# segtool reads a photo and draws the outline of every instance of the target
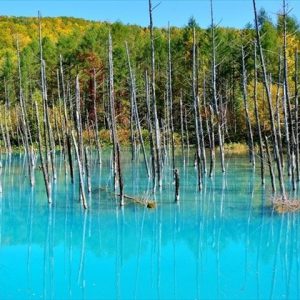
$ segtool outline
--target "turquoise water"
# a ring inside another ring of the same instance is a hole
[[[180,169],[180,205],[174,204],[174,190],[170,168],[165,168],[166,175],[162,191],[148,197],[157,199],[157,209],[151,210],[138,205],[128,204],[121,210],[110,194],[97,189],[111,185],[109,153],[105,153],[101,169],[95,160],[92,165],[92,195],[88,198],[89,210],[84,213],[78,200],[78,185],[71,186],[69,178],[65,176],[63,159],[57,154],[58,179],[53,192],[54,206],[48,207],[41,170],[36,170],[36,186],[32,191],[29,184],[24,156],[14,155],[10,160],[3,156],[2,161],[3,166],[0,178],[3,190],[0,200],[0,299],[193,299],[299,299],[300,295],[300,256],[299,216],[295,214],[278,215],[268,208],[268,200],[271,194],[267,184],[265,191],[260,186],[259,170],[253,171],[245,157],[227,157],[227,172],[225,176],[218,171],[213,179],[206,178],[202,192],[197,192],[196,173],[191,158],[184,165],[181,158],[177,156],[177,164]],[[144,196],[151,186],[146,177],[142,159],[132,165],[127,151],[123,156],[123,168],[126,194]]]

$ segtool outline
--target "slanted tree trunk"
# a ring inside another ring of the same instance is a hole
[[[135,75],[132,69],[130,60],[130,56],[128,46],[126,41],[126,49],[127,53],[128,65],[130,77],[130,87],[132,102],[134,113],[135,114],[136,126],[138,130],[138,135],[139,139],[142,149],[146,170],[148,177],[150,177],[150,171],[148,165],[147,157],[145,148],[144,141],[142,134],[142,129],[141,127],[139,115],[137,103],[136,88],[135,79]]]
[[[265,182],[265,175],[264,177],[265,172],[264,161],[264,157],[263,142],[261,129],[259,113],[258,107],[257,94],[257,46],[255,41],[254,50],[254,96],[253,94],[254,102],[254,106],[256,122],[256,125],[259,138],[259,152],[260,162],[261,178],[261,182],[263,186]]]
[[[277,88],[276,97],[276,109],[275,116],[277,125],[278,135],[278,143],[279,151],[281,156],[281,160],[282,168],[284,168],[283,148],[282,141],[281,126],[280,107],[280,99],[281,81],[281,55],[279,52],[278,67]]]
[[[82,160],[80,156],[80,151],[79,151],[77,142],[75,136],[74,132],[72,129],[71,133],[76,155],[78,165],[79,173],[80,192],[79,197],[81,201],[82,205],[83,208],[86,209],[88,208],[85,193],[84,174]]]
[[[52,187],[48,171],[44,157],[44,155],[42,147],[41,126],[40,125],[39,114],[37,102],[35,100],[35,109],[37,126],[38,136],[38,142],[39,154],[40,156],[42,169],[44,181],[45,183],[46,192],[48,200],[48,203],[51,204],[52,200]]]
[[[255,20],[256,38],[259,52],[260,59],[263,76],[263,80],[267,97],[268,104],[269,110],[269,114],[271,125],[273,144],[274,149],[275,149],[277,169],[278,171],[278,177],[280,186],[280,190],[282,195],[283,200],[287,199],[285,188],[283,173],[281,161],[281,157],[279,152],[278,143],[277,133],[275,125],[273,108],[272,105],[272,101],[269,87],[266,69],[266,65],[265,64],[263,51],[261,43],[260,33],[259,30],[257,13],[256,6],[256,2],[257,1],[253,0],[253,6],[255,18]]]
[[[34,169],[32,165],[32,156],[33,154],[30,148],[29,143],[29,128],[27,120],[26,115],[25,103],[24,98],[22,86],[22,81],[21,64],[19,47],[19,43],[18,40],[16,41],[17,45],[18,69],[19,77],[19,97],[21,112],[21,118],[22,130],[24,142],[24,146],[26,150],[26,155],[28,167],[28,172],[30,181],[30,185],[33,187],[35,183],[34,173]],[[4,142],[5,140],[5,135],[3,134]]]

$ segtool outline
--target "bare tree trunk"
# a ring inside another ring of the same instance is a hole
[[[281,158],[281,164],[283,169],[284,167],[283,149],[282,140],[281,127],[280,108],[280,98],[281,72],[281,55],[279,52],[278,69],[278,76],[277,80],[278,80],[277,84],[276,103],[276,111],[275,116],[277,125],[278,135],[278,145]]]
[[[12,148],[11,143],[10,132],[8,124],[8,121],[9,123],[11,119],[10,112],[9,97],[7,89],[7,84],[5,79],[4,77],[4,81],[5,99],[5,127],[6,135],[8,146],[8,154],[11,155],[12,153]]]
[[[252,164],[254,168],[255,166],[255,156],[254,149],[253,136],[251,123],[249,115],[248,105],[247,80],[247,73],[245,65],[245,55],[243,45],[242,47],[242,55],[243,83],[243,96],[245,113],[247,126],[248,132],[248,139],[249,155],[250,161]]]
[[[257,1],[253,0],[253,6],[255,18],[256,38],[260,56],[261,65],[263,76],[265,89],[266,91],[269,110],[270,119],[272,132],[273,143],[275,150],[276,156],[276,160],[278,172],[278,177],[280,185],[280,189],[282,196],[283,200],[287,199],[284,182],[282,167],[281,161],[281,157],[279,151],[278,144],[277,133],[275,125],[273,109],[272,105],[272,101],[269,87],[264,58],[264,56],[261,44],[259,29],[258,24],[258,20],[256,6],[256,2]]]
[[[209,123],[211,112],[207,113],[207,110],[211,110],[209,109],[211,108],[207,107],[206,100],[206,81],[205,76],[204,74],[203,85],[203,103],[205,111],[205,119],[206,129],[209,141],[210,157],[210,176],[212,176],[212,172],[214,168],[214,162],[215,158],[214,149],[214,143],[212,143],[212,139],[214,142],[214,137],[212,137],[213,126],[210,130],[210,125]]]
[[[93,104],[95,120],[95,124],[96,142],[98,155],[98,159],[100,165],[101,163],[101,147],[99,135],[98,117],[96,101],[97,97],[97,89],[96,72],[94,68],[93,73],[94,93],[93,94]]]
[[[142,130],[140,122],[138,108],[137,103],[136,88],[135,79],[135,75],[132,69],[130,60],[130,56],[128,46],[126,41],[126,47],[128,63],[130,78],[131,86],[130,88],[131,92],[132,104],[134,107],[133,109],[135,114],[136,126],[138,130],[138,135],[139,139],[142,149],[146,170],[148,177],[150,177],[150,172],[148,164],[144,141],[142,134]]]
[[[44,136],[44,140],[46,156],[46,167],[50,183],[52,181],[52,177],[55,173],[55,166],[53,166],[53,157],[51,151],[51,147],[50,126],[48,110],[48,100],[47,89],[45,79],[46,79],[45,70],[45,64],[43,58],[42,36],[41,17],[40,12],[38,16],[39,22],[39,39],[40,55],[40,59],[41,81],[41,88],[43,103],[43,122]],[[50,167],[52,171],[52,175],[51,177],[49,171]]]
[[[264,157],[263,142],[261,129],[259,113],[257,99],[257,46],[255,42],[254,49],[254,98],[254,104],[256,123],[257,129],[259,137],[259,152],[260,162],[261,178],[261,182],[263,186],[265,182],[264,170],[265,172],[264,161]]]
[[[30,185],[33,187],[35,183],[34,172],[34,170],[32,164],[32,156],[33,154],[30,148],[29,143],[29,129],[26,116],[26,112],[24,98],[22,86],[22,82],[21,65],[20,57],[19,44],[17,39],[17,51],[18,63],[19,83],[19,96],[21,112],[22,131],[24,138],[24,146],[26,150],[26,155],[28,167],[28,171],[30,180]],[[3,137],[5,138],[4,134]]]
[[[70,171],[71,182],[74,183],[73,161],[72,157],[71,142],[71,137],[69,121],[67,109],[67,99],[65,87],[64,73],[63,68],[62,61],[62,57],[60,54],[60,72],[62,88],[63,103],[64,109],[64,120],[66,129],[65,134],[66,143],[67,149],[68,160]]]
[[[189,132],[187,118],[187,114],[186,105],[184,108],[184,117],[185,131],[186,141],[188,152],[189,152],[190,145],[189,142]]]
[[[182,156],[184,160],[184,126],[183,109],[183,93],[181,89],[180,91],[180,121],[181,143]]]
[[[155,137],[155,141],[154,145],[156,154],[156,167],[158,186],[161,187],[162,185],[162,169],[161,150],[160,135],[160,131],[157,111],[156,100],[156,95],[155,72],[155,49],[154,42],[153,23],[152,14],[153,10],[152,5],[152,0],[149,0],[149,6],[150,28],[151,50],[151,73],[152,77],[151,80],[152,102],[154,119]]]
[[[171,39],[170,26],[168,26],[168,87],[169,105],[170,105],[169,109],[170,121],[171,141],[172,161],[172,165],[173,175],[175,179],[175,150],[174,133],[174,129],[173,110],[173,100],[172,81],[172,67],[171,48]]]
[[[291,107],[289,91],[288,80],[288,74],[287,53],[287,37],[286,18],[287,14],[286,9],[286,0],[283,0],[283,10],[284,32],[284,44],[283,48],[284,56],[284,89],[285,99],[287,104],[288,114],[288,122],[287,126],[289,127],[290,138],[291,142],[290,147],[290,161],[289,163],[291,171],[292,179],[292,187],[294,191],[296,188],[295,171],[295,148],[296,142],[293,125],[293,120],[291,111]]]
[[[213,108],[210,104],[209,106],[210,112],[210,127],[211,137],[210,154],[211,158],[210,163],[210,169],[209,176],[212,178],[215,167],[215,146],[214,129],[214,122],[213,117],[214,115]]]
[[[197,87],[197,79],[196,70],[197,72],[196,63],[196,43],[195,32],[195,28],[193,28],[193,59],[192,80],[192,89],[194,108],[195,131],[196,139],[196,161],[198,180],[198,188],[200,192],[202,189],[202,179],[201,160],[201,144],[200,140],[199,123],[199,103]]]
[[[213,13],[213,7],[212,0],[211,1],[211,29],[212,51],[212,79],[211,77],[212,83],[213,104],[214,112],[217,116],[218,136],[219,147],[220,153],[221,163],[221,167],[223,174],[225,171],[225,164],[224,149],[222,133],[221,126],[222,126],[221,122],[220,113],[218,105],[217,94],[216,79],[217,81],[216,74],[216,55],[215,34],[215,27]]]
[[[83,170],[82,160],[81,159],[80,154],[75,136],[74,132],[72,130],[71,133],[75,150],[78,166],[79,171],[80,191],[79,197],[81,200],[82,205],[84,209],[86,209],[88,208],[85,194],[85,190]]]
[[[87,145],[85,148],[84,146],[85,162],[85,166],[87,178],[88,193],[90,194],[91,192],[91,179],[90,168],[89,155],[88,151],[89,152]]]
[[[80,102],[81,101],[80,92],[79,77],[77,74],[76,78],[75,91],[75,113],[76,127],[78,144],[76,140],[74,143],[74,136],[73,139],[74,145],[76,151],[78,151],[78,154],[76,153],[78,163],[79,171],[79,178],[80,182],[83,180],[83,184],[80,183],[80,191],[79,193],[81,201],[83,202],[83,206],[85,206],[84,201],[85,203],[85,198],[84,185],[83,187],[84,181],[84,176],[85,174],[84,169],[85,161],[84,154],[83,137],[82,126],[81,111],[82,113]]]
[[[149,85],[147,71],[145,74],[145,87],[146,97],[147,117],[147,124],[149,136],[150,149],[151,159],[152,172],[153,186],[154,191],[156,187],[156,167],[155,160],[156,162],[155,155],[155,151],[154,142],[153,135],[154,137],[153,130],[151,119],[151,109],[150,98]]]
[[[272,164],[272,161],[270,149],[268,141],[268,138],[264,134],[265,146],[266,146],[267,158],[271,180],[272,190],[274,194],[276,192],[275,177]]]
[[[116,189],[117,183],[119,184],[120,194],[120,206],[124,206],[123,188],[124,190],[121,169],[121,165],[120,148],[117,134],[116,123],[115,108],[114,87],[114,83],[113,60],[113,52],[111,35],[109,32],[109,51],[108,55],[109,61],[109,98],[110,106],[111,126],[113,145],[113,162],[114,184],[114,190]]]
[[[299,65],[298,58],[299,54],[297,49],[295,52],[295,74],[294,78],[295,84],[295,137],[296,143],[295,147],[296,155],[296,179],[299,183],[300,179],[299,160],[300,160],[299,156],[299,96],[298,77]]]
[[[49,205],[52,201],[52,189],[51,182],[49,176],[48,171],[44,157],[42,146],[42,141],[39,117],[38,106],[36,100],[35,102],[35,108],[37,125],[38,137],[38,143],[39,153],[41,161],[42,170],[45,184],[46,192]]]

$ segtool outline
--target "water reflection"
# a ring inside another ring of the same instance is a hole
[[[174,187],[170,170],[165,168],[167,178],[162,190],[155,195],[158,203],[157,209],[153,210],[131,204],[120,209],[111,195],[97,188],[111,185],[110,154],[102,155],[102,164],[96,163],[97,155],[92,156],[92,193],[88,199],[90,209],[86,212],[82,211],[78,198],[78,185],[72,185],[64,167],[62,155],[57,154],[57,179],[54,189],[54,206],[48,206],[40,170],[36,169],[36,186],[32,190],[24,178],[26,171],[23,156],[2,157],[2,172],[0,179],[3,189],[0,200],[0,299],[33,299],[37,298],[54,299],[85,299],[96,298],[139,299],[144,298],[171,299],[245,299],[254,298],[286,299],[299,298],[299,218],[298,214],[277,215],[267,206],[271,193],[261,188],[259,177],[245,159],[234,157],[229,160],[226,174],[217,171],[213,178],[205,177],[202,192],[197,191],[197,173],[190,163],[193,159],[177,157],[181,178],[180,203],[174,204]],[[145,174],[143,160],[138,160],[132,165],[130,160],[123,160],[126,194],[151,196],[151,182]]]

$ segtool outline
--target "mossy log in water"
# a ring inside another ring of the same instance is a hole
[[[156,202],[153,200],[148,199],[144,198],[135,197],[127,195],[124,194],[124,198],[125,200],[129,200],[132,203],[139,204],[143,206],[145,206],[150,209],[156,208]],[[101,191],[103,191],[109,193],[114,196],[121,196],[117,193],[115,193],[110,191],[106,188],[101,187],[97,189]]]
[[[300,211],[300,201],[298,200],[290,200],[274,199],[272,202],[273,208],[276,212],[282,214],[280,213],[296,212]]]

